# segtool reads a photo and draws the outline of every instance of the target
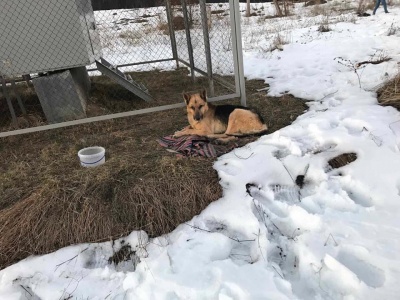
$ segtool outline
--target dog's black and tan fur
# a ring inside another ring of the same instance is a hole
[[[182,130],[175,133],[174,136],[178,137],[186,135],[197,135],[217,139],[220,141],[225,142],[239,136],[259,134],[267,131],[267,127],[259,114],[246,107],[230,105],[214,105],[207,102],[206,90],[202,90],[201,92],[193,94],[185,93],[183,95],[186,104],[187,116],[190,125],[186,127]]]

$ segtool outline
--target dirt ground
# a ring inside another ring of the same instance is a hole
[[[43,254],[74,243],[106,241],[123,236],[133,230],[144,229],[151,237],[170,232],[178,225],[198,214],[211,202],[217,200],[222,194],[217,175],[212,166],[215,159],[195,158],[180,158],[160,147],[155,139],[172,133],[188,124],[184,108],[160,112],[4,138],[0,139],[0,269],[32,254]],[[307,109],[305,102],[288,95],[277,98],[267,97],[266,91],[256,91],[265,87],[264,81],[251,80],[246,83],[248,105],[257,109],[264,117],[271,133],[289,124]],[[137,100],[133,95],[103,78],[93,78],[91,98],[88,104],[88,116],[141,108],[147,105],[141,100]],[[181,91],[200,87],[205,83],[200,79],[193,87],[189,76],[181,76],[184,69],[168,72],[147,72],[141,74],[144,81],[157,75],[163,88],[155,96],[157,105],[181,102]],[[106,163],[101,167],[90,169],[80,167],[77,155],[79,149],[95,145],[106,147]],[[38,125],[44,122],[37,97],[29,91],[22,93],[28,112],[36,118]],[[4,108],[4,99],[0,99],[1,123],[3,131],[9,123]],[[239,104],[237,100],[228,102]]]

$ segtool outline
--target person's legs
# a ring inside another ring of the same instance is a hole
[[[386,0],[382,0],[382,2],[384,9],[385,13],[388,13],[387,7]]]
[[[381,0],[376,0],[376,2],[375,7],[373,11],[373,15],[375,15],[376,11],[378,8],[380,4]]]

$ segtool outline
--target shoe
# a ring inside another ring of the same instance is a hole
[[[384,13],[388,13],[390,12],[386,12]]]

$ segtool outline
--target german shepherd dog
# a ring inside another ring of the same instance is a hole
[[[262,118],[259,114],[246,107],[231,105],[214,105],[207,102],[207,96],[205,88],[202,92],[191,94],[187,93],[183,93],[183,97],[185,101],[188,120],[190,125],[179,131],[175,132],[174,137],[180,137],[186,135],[194,135],[205,136],[209,138],[216,139],[220,142],[226,142],[240,136],[255,135],[259,135],[267,131],[267,127]]]

